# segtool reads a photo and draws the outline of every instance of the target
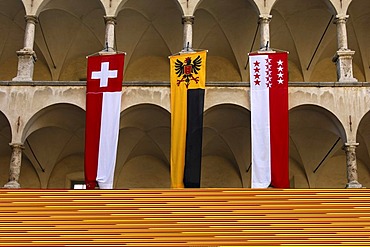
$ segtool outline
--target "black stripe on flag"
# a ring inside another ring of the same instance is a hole
[[[188,89],[187,94],[187,125],[185,155],[184,182],[184,188],[200,188],[201,169],[202,147],[203,125],[204,94],[205,89]]]

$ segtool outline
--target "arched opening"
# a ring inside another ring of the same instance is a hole
[[[310,105],[302,105],[291,109],[289,113],[290,135],[290,164],[291,180],[295,182],[291,187],[298,188],[344,188],[347,182],[346,173],[346,159],[345,154],[342,148],[345,140],[344,129],[342,125],[335,115],[320,106]]]
[[[116,35],[116,45],[118,50],[126,51],[127,55],[125,61],[125,81],[169,81],[169,61],[168,56],[180,51],[182,47],[182,32],[183,28],[181,22],[182,13],[176,1],[158,0],[154,1],[148,0],[129,0],[122,5],[120,11],[117,16]]]
[[[47,107],[41,110],[32,117],[26,125],[24,136],[24,157],[32,166],[39,178],[41,188],[69,188],[66,182],[68,174],[78,171],[84,172],[83,164],[85,127],[85,112],[80,108],[76,106],[67,104],[55,104]],[[34,184],[33,181],[29,181],[29,184]],[[83,176],[79,179],[84,180]],[[24,186],[21,182],[23,188]]]
[[[9,81],[17,75],[17,69],[18,61],[17,56],[15,52],[23,48],[25,22],[24,18],[25,14],[24,6],[21,0],[0,0],[0,30],[1,34],[0,39],[0,80]]]
[[[245,68],[247,62],[249,49],[256,50],[258,46],[257,42],[253,45],[253,38],[257,27],[258,17],[255,4],[244,0],[235,0],[231,5],[228,1],[216,0],[204,0],[199,3],[195,12],[195,22],[193,26],[194,36],[193,47],[196,49],[204,49],[208,50],[207,74],[207,81],[249,81],[248,73]]]
[[[11,129],[10,124],[8,120],[5,115],[1,112],[0,113],[0,186],[2,186],[6,183],[8,182],[9,176],[9,167],[12,149],[11,151],[9,144],[11,141]]]
[[[356,140],[359,144],[359,145],[356,149],[357,165],[359,181],[363,186],[367,188],[370,187],[370,131],[370,112],[367,112],[361,120],[359,124],[358,131],[357,130]]]
[[[73,81],[86,80],[86,56],[97,52],[103,50],[104,46],[105,26],[103,17],[105,12],[103,6],[99,0],[82,0],[78,1],[68,0],[51,0],[41,8],[36,29],[35,44],[35,50],[39,60],[35,63],[34,80]]]
[[[248,172],[251,158],[250,151],[250,112],[246,109],[242,107],[230,104],[217,105],[207,110],[204,115],[203,151],[201,186],[204,187],[250,187],[250,171]]]
[[[300,71],[300,73],[295,72],[290,74],[290,81],[299,82],[303,79],[304,82],[321,81],[328,81],[333,82],[337,80],[336,75],[336,67],[334,63],[327,63],[324,61],[330,61],[337,50],[336,29],[332,18],[336,14],[333,7],[328,0],[313,0],[307,1],[285,0],[280,0],[275,3],[271,12],[272,18],[270,25],[271,47],[278,49],[289,51],[289,62],[295,65]]]
[[[170,142],[170,115],[168,111],[158,106],[150,104],[141,104],[130,107],[121,113],[120,130],[119,136],[117,160],[115,172],[114,188],[139,188],[154,187],[159,188],[164,187],[168,188],[170,185],[170,166],[169,162]]]
[[[356,1],[351,1],[351,3],[348,10],[349,18],[347,22],[347,31],[349,47],[350,49],[355,51],[353,59],[354,73],[354,77],[361,81],[370,81],[370,70],[368,69],[370,65],[370,48],[369,50],[370,35],[368,29],[370,22],[370,2],[365,0],[354,0]]]

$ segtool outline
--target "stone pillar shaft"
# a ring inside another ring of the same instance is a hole
[[[355,150],[358,145],[358,143],[346,143],[343,148],[345,152],[346,156],[347,176],[347,182],[346,188],[361,188],[362,186],[358,181],[357,163],[356,158],[356,154]]]
[[[19,143],[12,143],[8,145],[10,145],[12,149],[12,153],[11,157],[9,175],[9,179],[8,183],[4,185],[4,188],[20,188],[19,179],[21,167],[22,153],[23,148],[24,150],[23,144]]]
[[[270,47],[270,37],[269,24],[271,20],[272,16],[270,15],[262,15],[259,17],[260,31],[260,49],[266,49],[266,45],[268,51]]]
[[[25,16],[26,24],[25,34],[24,39],[24,49],[27,50],[33,51],[34,42],[35,34],[35,29],[37,21],[37,17],[35,16]]]
[[[192,51],[192,47],[193,35],[192,26],[194,22],[194,16],[183,16],[182,18],[182,22],[184,27],[183,40],[183,50],[181,51]]]
[[[347,50],[348,48],[347,36],[346,23],[348,16],[337,16],[334,23],[336,24],[337,28],[337,39],[338,49],[341,50]]]
[[[108,48],[108,51],[114,51],[115,33],[116,18],[114,17],[109,16],[105,16],[106,29],[105,34],[105,44],[103,45],[108,46],[104,48]]]
[[[33,49],[35,36],[35,29],[37,21],[37,16],[25,16],[26,24],[25,32],[24,37],[24,48],[16,52],[18,57],[18,67],[17,76],[12,81],[32,81],[33,77],[34,65],[37,59],[36,55]]]

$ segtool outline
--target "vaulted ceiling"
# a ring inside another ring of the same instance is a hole
[[[43,80],[64,81],[85,79],[86,56],[104,49],[105,24],[104,20],[105,10],[100,0],[48,0],[41,8],[36,28],[35,49],[38,59],[35,68],[34,80]],[[169,81],[168,56],[181,50],[183,39],[182,13],[176,0],[158,0],[154,2],[149,0],[128,0],[123,3],[117,15],[116,36],[115,48],[127,53],[125,69],[126,81]],[[336,68],[331,60],[337,50],[336,27],[333,23],[335,14],[327,0],[279,0],[274,3],[271,13],[272,17],[270,24],[271,48],[289,51],[290,81],[336,81]],[[247,58],[248,52],[259,49],[258,13],[252,0],[235,0],[231,1],[215,0],[202,0],[195,10],[195,21],[193,27],[193,48],[208,50],[208,81],[248,81]],[[10,80],[16,75],[17,67],[16,51],[22,49],[25,24],[24,18],[25,10],[21,0],[0,0],[0,80]],[[349,18],[347,24],[349,48],[356,52],[353,60],[355,77],[360,81],[368,81],[370,76],[369,68],[370,54],[368,47],[370,36],[368,29],[370,22],[370,2],[366,0],[353,0],[348,9]]]

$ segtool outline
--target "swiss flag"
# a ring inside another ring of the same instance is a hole
[[[288,61],[286,52],[269,52],[267,53],[255,53],[249,54],[250,68],[251,111],[252,160],[252,188],[265,188],[269,187],[282,188],[289,188],[289,127],[288,104]]]
[[[100,189],[109,189],[113,188],[113,180],[116,158],[118,140],[122,87],[124,59],[124,54],[101,55],[93,56],[88,57],[87,66],[87,82],[86,105],[86,121],[85,144],[85,180],[87,189],[94,189],[97,181]]]

